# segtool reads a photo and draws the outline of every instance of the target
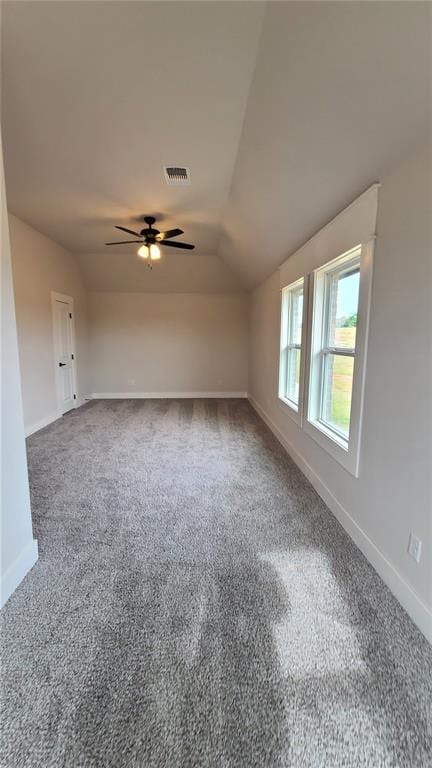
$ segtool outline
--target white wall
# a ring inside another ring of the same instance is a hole
[[[73,297],[74,301],[77,350],[78,390],[77,397],[81,398],[87,394],[87,339],[86,294],[80,272],[75,257],[54,242],[14,216],[10,214],[9,219],[20,363],[21,367],[25,426],[28,432],[35,426],[50,422],[57,414],[53,342],[51,291],[67,294]]]
[[[431,636],[432,582],[431,435],[431,263],[432,236],[430,211],[431,191],[431,152],[422,148],[382,180],[379,203],[364,411],[364,417],[359,478],[353,478],[293,422],[280,405],[277,396],[280,310],[279,272],[274,273],[252,293],[251,308],[249,393],[321,493],[421,628]],[[406,553],[410,529],[423,540],[423,556],[417,565]]]
[[[3,162],[1,158],[1,191],[2,215],[1,250],[1,360],[2,368],[1,391],[1,585],[0,606],[5,602],[37,559],[37,542],[33,539],[24,433],[24,427],[13,289],[8,226],[3,173]]]
[[[89,321],[91,373],[91,392],[96,393],[128,393],[247,392],[248,297],[242,294],[232,295],[198,294],[112,293],[89,293]]]

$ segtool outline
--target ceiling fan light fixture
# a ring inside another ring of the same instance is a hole
[[[148,259],[149,255],[149,249],[147,245],[143,245],[138,249],[137,253],[141,258]]]
[[[160,260],[162,254],[159,245],[181,249],[192,250],[195,246],[192,244],[177,241],[172,239],[184,234],[182,229],[176,228],[170,229],[162,232],[152,226],[157,222],[154,216],[144,216],[144,221],[148,226],[139,232],[134,231],[119,225],[114,227],[139,239],[132,240],[109,242],[105,244],[108,246],[113,246],[133,244],[141,245],[137,251],[137,255],[147,261],[147,265],[151,268],[152,262]]]

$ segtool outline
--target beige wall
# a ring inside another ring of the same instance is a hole
[[[77,349],[78,399],[87,393],[87,341],[86,294],[75,258],[60,246],[14,216],[9,214],[9,220],[20,361],[22,381],[25,426],[27,431],[35,425],[54,417],[57,409],[55,387],[51,290],[72,296],[74,300]]]
[[[8,224],[4,184],[2,151],[0,146],[1,176],[1,294],[1,361],[2,371],[1,394],[1,526],[0,607],[5,602],[37,559],[37,543],[33,538],[24,433],[24,426],[13,288]]]
[[[430,475],[431,469],[431,372],[430,363],[431,341],[431,260],[432,238],[430,213],[431,187],[431,159],[429,150],[420,150],[393,173],[384,178],[380,193],[374,270],[360,471],[358,480],[350,475],[293,422],[280,405],[277,396],[280,310],[279,272],[274,273],[253,292],[251,306],[249,392],[285,440],[305,463],[321,489],[325,487],[353,521],[351,532],[356,532],[358,526],[371,543],[360,537],[368,554],[384,567],[382,572],[412,615],[418,617],[425,606],[422,619],[427,620],[427,610],[432,608],[432,517]],[[423,540],[423,555],[419,565],[407,555],[407,546],[410,529]],[[391,566],[390,571],[374,550],[374,545]],[[347,517],[343,524],[351,525]]]
[[[106,248],[105,251],[94,253],[81,253],[76,255],[85,284],[89,291],[98,292],[106,291],[117,293],[135,292],[140,293],[181,293],[226,294],[244,292],[239,276],[222,260],[215,255],[205,254],[198,250],[186,251],[162,248],[162,258],[152,270],[148,269],[146,264],[137,254],[137,247],[123,246],[122,252],[114,248]]]
[[[56,415],[51,303],[51,290],[74,297],[77,341],[78,398],[83,398],[93,392],[100,393],[247,392],[247,370],[248,296],[240,293],[122,293],[102,292],[86,293],[79,262],[76,257],[10,213],[9,220],[13,261],[13,270],[25,423],[27,432],[52,420]]]
[[[109,293],[89,293],[89,318],[91,373],[91,392],[96,393],[247,392],[247,361],[248,297],[244,295]]]

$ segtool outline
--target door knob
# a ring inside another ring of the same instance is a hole
[[[67,365],[66,364],[61,362],[59,362],[59,367],[63,367]]]

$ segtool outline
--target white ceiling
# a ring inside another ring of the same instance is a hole
[[[243,277],[249,287],[257,284],[374,181],[381,181],[386,173],[431,132],[432,38],[432,4],[419,2],[278,2],[269,4],[265,19],[254,80],[251,90],[229,204],[224,221],[225,236],[221,246],[221,254]]]
[[[166,249],[163,270],[146,274],[142,290],[176,290],[211,285],[222,291],[230,284],[237,290],[236,272],[248,288],[263,278],[324,223],[420,140],[428,128],[431,4],[413,2],[279,2],[264,4],[255,2],[138,2],[97,0],[92,2],[18,2],[2,3],[3,67],[2,119],[8,204],[11,211],[79,256],[89,288],[105,290],[137,290],[137,262],[130,245],[109,253],[103,242],[117,239],[114,223],[135,228],[137,215],[160,212],[165,227],[178,226],[185,230],[184,239],[197,245],[193,255]],[[191,187],[167,188],[161,171],[164,163],[190,166],[192,181]]]
[[[262,3],[224,2],[18,2],[3,3],[3,127],[8,205],[11,211],[70,250],[78,252],[108,251],[104,242],[129,239],[113,228],[115,223],[136,229],[139,214],[161,214],[165,228],[181,227],[184,231],[183,241],[195,243],[197,255],[217,254],[221,219],[226,206],[254,67],[263,13]],[[164,164],[185,165],[191,169],[191,187],[167,187],[163,173]],[[133,246],[123,246],[116,260],[123,273],[121,256],[130,252]],[[184,253],[166,249],[170,262]]]

